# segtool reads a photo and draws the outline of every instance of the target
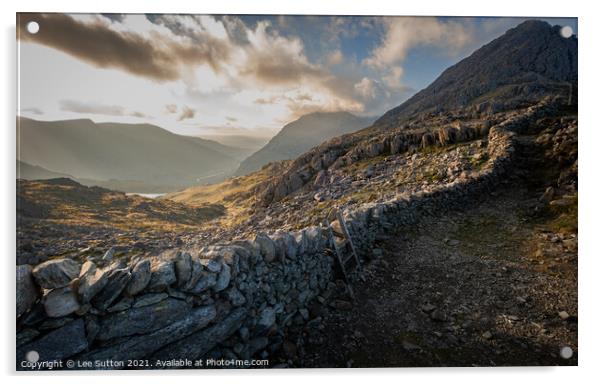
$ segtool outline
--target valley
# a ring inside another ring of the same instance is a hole
[[[214,144],[174,135],[157,127],[91,123],[19,121],[33,143],[51,142],[47,150],[34,146],[23,152],[26,164],[56,164],[27,170],[48,180],[17,180],[17,264],[18,272],[17,361],[30,349],[49,351],[46,357],[111,360],[177,358],[269,359],[271,367],[363,367],[577,365],[577,279],[578,133],[576,37],[564,38],[546,22],[529,20],[512,29],[443,72],[432,84],[373,122],[344,112],[308,115],[289,124],[264,147],[246,158]],[[164,181],[180,187],[146,193],[166,193],[153,199],[77,182],[83,173],[111,180],[121,163],[136,165],[119,170],[121,180]],[[342,224],[325,220],[334,207],[346,222],[362,266],[344,275],[330,233]],[[118,135],[105,145],[82,148],[81,130],[95,127]],[[71,161],[85,150],[91,154],[86,162]],[[324,136],[306,132],[312,120]],[[561,347],[571,347],[572,356],[561,358]],[[130,151],[118,150],[120,140],[128,143]],[[59,343],[66,332],[72,336],[66,344]],[[149,135],[139,140],[139,129],[148,130]],[[79,145],[62,145],[77,138]],[[157,164],[155,154],[166,161]]]

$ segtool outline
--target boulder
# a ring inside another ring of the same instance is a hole
[[[78,293],[82,303],[87,303],[107,285],[108,281],[108,272],[105,270],[98,269],[94,263],[90,261],[86,261],[83,265],[80,271]]]
[[[188,282],[191,276],[192,270],[192,260],[191,255],[187,252],[183,252],[177,254],[175,261],[175,270],[178,286],[185,286]]]
[[[231,287],[226,293],[228,299],[233,306],[237,307],[245,304],[246,303],[246,299],[244,295],[235,287]]]
[[[264,234],[260,233],[255,237],[254,241],[258,244],[261,254],[266,262],[271,262],[275,259],[276,253],[275,245],[271,238]]]
[[[82,356],[82,360],[104,360],[123,361],[133,359],[140,359],[148,356],[163,347],[179,340],[185,340],[186,337],[206,327],[216,316],[216,310],[214,306],[204,306],[193,310],[181,320],[175,322],[163,328],[149,334],[132,337],[126,341],[110,347],[93,351]]]
[[[108,340],[114,338],[149,333],[158,329],[162,328],[183,318],[186,313],[191,309],[191,305],[185,301],[172,298],[169,298],[156,304],[133,308],[124,311],[111,314],[106,316],[101,319],[100,328],[97,339],[102,340]]]
[[[192,293],[199,294],[215,286],[217,281],[216,274],[208,271],[201,271],[199,277],[195,286],[188,291]]]
[[[276,318],[276,310],[272,307],[266,307],[260,312],[259,317],[256,328],[256,332],[259,334],[266,332],[275,324]]]
[[[16,316],[19,317],[30,310],[39,297],[39,291],[34,282],[32,275],[32,266],[25,264],[16,266]]]
[[[30,351],[36,351],[39,355],[39,361],[48,361],[65,359],[78,353],[84,350],[88,347],[84,322],[82,318],[69,322],[69,323],[43,336],[39,339],[23,346],[17,350],[17,367],[21,368],[20,362],[26,360],[26,354]]]
[[[204,268],[202,264],[198,258],[194,258],[191,262],[191,271],[189,281],[181,288],[185,291],[189,291],[193,289],[196,285],[199,279],[201,278]]]
[[[151,264],[151,278],[146,290],[153,292],[159,292],[164,291],[171,285],[177,281],[173,261],[158,261],[158,262]]]
[[[42,263],[33,268],[32,274],[37,284],[44,289],[53,289],[67,286],[74,279],[79,276],[80,269],[80,265],[76,262],[70,259],[54,259]]]
[[[133,305],[133,308],[137,308],[149,305],[157,304],[170,296],[166,293],[152,293],[144,295],[137,297]]]
[[[167,360],[176,359],[197,359],[203,356],[217,345],[225,340],[240,328],[246,319],[247,309],[243,307],[239,307],[231,312],[227,317],[210,327],[190,335],[159,350],[151,357],[154,359]]]
[[[93,306],[101,310],[105,310],[117,299],[128,283],[131,277],[131,273],[129,272],[129,268],[125,268],[121,269],[116,269],[109,272],[108,281],[103,290],[92,298],[91,302]]]
[[[151,277],[151,265],[150,260],[146,259],[138,262],[132,269],[131,274],[131,278],[126,288],[126,292],[128,295],[133,296],[145,289],[150,281]]]
[[[227,288],[230,282],[231,276],[231,271],[230,267],[226,264],[224,264],[221,271],[218,275],[216,281],[216,282],[213,288],[215,292],[219,292]]]
[[[50,291],[44,296],[43,301],[46,314],[50,317],[56,318],[66,316],[79,310],[80,306],[76,293],[70,286],[57,288]]]

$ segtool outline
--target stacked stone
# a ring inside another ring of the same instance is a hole
[[[283,333],[287,326],[310,321],[308,308],[314,299],[324,304],[334,288],[336,276],[333,258],[326,252],[330,245],[323,227],[311,227],[295,232],[259,233],[252,239],[205,247],[197,251],[169,250],[152,258],[139,258],[126,263],[109,250],[97,264],[90,260],[83,263],[70,259],[52,259],[36,266],[17,265],[17,369],[28,351],[37,351],[42,360],[64,359],[101,360],[196,358],[211,356],[249,358],[261,352],[265,358],[268,349],[282,344]],[[380,233],[412,226],[420,215],[431,214],[464,202],[495,186],[510,168],[514,152],[515,129],[522,129],[540,115],[540,108],[534,108],[519,119],[513,116],[501,123],[487,129],[489,161],[476,175],[411,195],[401,194],[392,199],[348,208],[343,213],[355,244],[361,255],[370,255],[373,242]]]

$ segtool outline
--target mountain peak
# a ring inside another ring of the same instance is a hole
[[[577,40],[574,36],[567,38],[561,36],[559,26],[552,26],[546,22],[535,20],[528,20],[509,30],[503,35],[480,48],[471,55],[445,70],[434,82],[399,106],[386,113],[374,123],[380,128],[389,128],[401,125],[407,118],[421,114],[439,112],[479,105],[480,111],[493,108],[499,110],[510,109],[522,104],[536,101],[547,95],[567,96],[569,92],[574,92],[577,84]]]

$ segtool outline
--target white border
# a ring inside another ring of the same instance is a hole
[[[211,2],[176,0],[165,0],[160,3],[146,0],[109,0],[99,1],[55,0],[22,0],[18,2],[2,1],[2,53],[1,58],[3,85],[1,108],[4,121],[2,132],[2,218],[1,237],[3,269],[3,292],[6,306],[2,317],[3,342],[1,352],[2,371],[9,381],[43,381],[47,383],[93,383],[105,380],[126,380],[128,376],[144,376],[144,382],[160,383],[185,377],[195,381],[228,382],[235,380],[268,383],[272,382],[303,383],[325,380],[339,380],[348,383],[364,382],[373,378],[379,382],[459,382],[518,383],[532,381],[568,383],[587,382],[601,376],[597,371],[602,325],[602,315],[599,302],[601,263],[602,256],[597,250],[601,216],[598,194],[600,184],[600,147],[602,143],[602,119],[600,90],[600,16],[592,2],[584,3],[550,0],[538,3],[521,0],[507,0],[496,2],[478,2],[469,0],[396,2],[392,0],[372,0],[368,1],[338,0],[269,1],[265,0],[223,0]],[[15,178],[16,47],[15,40],[15,15],[16,11],[71,12],[110,12],[197,13],[314,14],[430,15],[578,17],[579,49],[580,180],[579,245],[579,368],[559,368],[373,369],[331,370],[293,370],[263,371],[141,372],[61,373],[33,375],[14,374],[14,326]]]

